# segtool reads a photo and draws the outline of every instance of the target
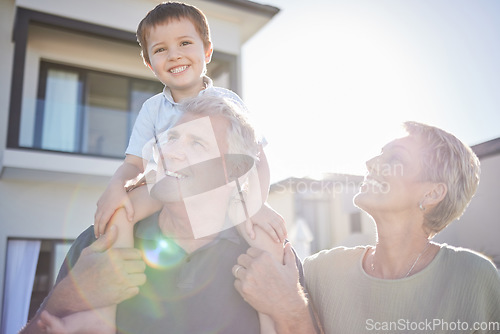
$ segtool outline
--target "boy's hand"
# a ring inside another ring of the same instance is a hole
[[[94,231],[96,238],[105,233],[106,226],[114,213],[118,208],[123,207],[126,211],[128,220],[133,222],[134,212],[132,203],[124,187],[119,184],[110,184],[97,202],[97,209],[95,214],[94,227]]]
[[[270,235],[272,239],[279,243],[283,243],[287,237],[287,233],[286,229],[285,222],[282,216],[273,209],[266,203],[264,203],[259,211],[248,220],[245,223],[245,227],[247,232],[251,239],[255,239],[255,233],[253,229],[253,224],[257,225]]]
[[[67,329],[63,319],[57,317],[51,314],[47,311],[43,311],[40,316],[37,322],[38,327],[43,333],[54,334],[62,334],[69,333],[71,332]]]

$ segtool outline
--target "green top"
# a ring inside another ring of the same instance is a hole
[[[407,278],[388,280],[371,277],[363,269],[362,260],[369,247],[345,248],[341,247],[323,251],[304,259],[304,272],[308,293],[326,333],[356,334],[365,333],[500,333],[500,275],[493,263],[482,256],[469,250],[442,245],[441,248],[431,263],[421,271]]]

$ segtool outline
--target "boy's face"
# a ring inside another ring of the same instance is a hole
[[[206,50],[201,38],[190,20],[182,17],[179,21],[174,19],[166,23],[155,26],[149,32],[147,39],[148,50],[150,61],[150,67],[161,82],[170,88],[173,97],[176,102],[186,98],[196,96],[202,88],[203,80],[203,76],[206,68],[206,64],[210,62],[212,53],[211,44]]]

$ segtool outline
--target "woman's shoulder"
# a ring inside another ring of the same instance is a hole
[[[341,246],[330,249],[323,250],[304,259],[304,266],[322,265],[326,262],[334,261],[337,263],[347,261],[353,263],[350,261],[358,259],[363,256],[369,246],[364,246],[348,247]]]
[[[492,260],[483,254],[470,249],[460,247],[456,247],[445,244],[440,245],[442,254],[443,261],[451,265],[458,267],[466,268],[471,271],[480,272],[489,272],[497,276],[498,276],[498,270]]]

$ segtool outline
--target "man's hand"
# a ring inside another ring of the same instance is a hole
[[[275,260],[269,253],[256,248],[250,248],[247,253],[238,256],[238,263],[233,268],[233,273],[236,278],[234,285],[237,290],[246,301],[259,312],[269,315],[275,323],[278,333],[315,333],[314,324],[309,312],[307,299],[299,282],[299,276],[294,254],[291,248],[291,243],[286,243],[284,250],[284,260],[283,264]]]
[[[67,276],[56,285],[48,301],[46,308],[53,316],[62,317],[75,312],[117,304],[136,295],[139,291],[139,286],[145,283],[146,279],[144,272],[145,266],[139,250],[132,248],[110,248],[117,239],[118,232],[116,226],[111,226],[108,232],[91,245],[83,250],[78,260]]]
[[[111,226],[106,234],[102,236],[90,246],[84,249],[76,263],[67,276],[58,283],[50,293],[44,306],[42,312],[35,316],[20,333],[24,334],[41,333],[48,331],[47,325],[51,323],[51,329],[55,334],[61,327],[61,323],[56,320],[77,312],[114,305],[132,297],[139,292],[139,286],[146,282],[146,277],[144,273],[145,265],[138,250],[133,248],[111,248],[118,236],[118,232],[116,226]],[[44,317],[40,322],[40,317],[43,313]]]
[[[289,302],[304,302],[302,289],[299,283],[299,277],[294,255],[291,249],[290,242],[285,246],[284,265],[273,259],[270,253],[256,248],[249,248],[246,254],[243,254],[238,257],[238,264],[233,267],[233,272],[236,278],[234,285],[243,298],[258,311],[272,316],[275,313],[279,313],[281,307],[286,307]]]
[[[144,272],[145,268],[145,264],[142,259],[140,251],[134,248],[111,248],[117,237],[117,231],[116,227],[112,226],[109,231],[90,246],[84,249],[78,260],[69,275],[73,284],[79,291],[83,292],[83,296],[92,308],[101,307],[119,303],[136,295],[139,291],[138,286],[144,284],[146,280]]]

